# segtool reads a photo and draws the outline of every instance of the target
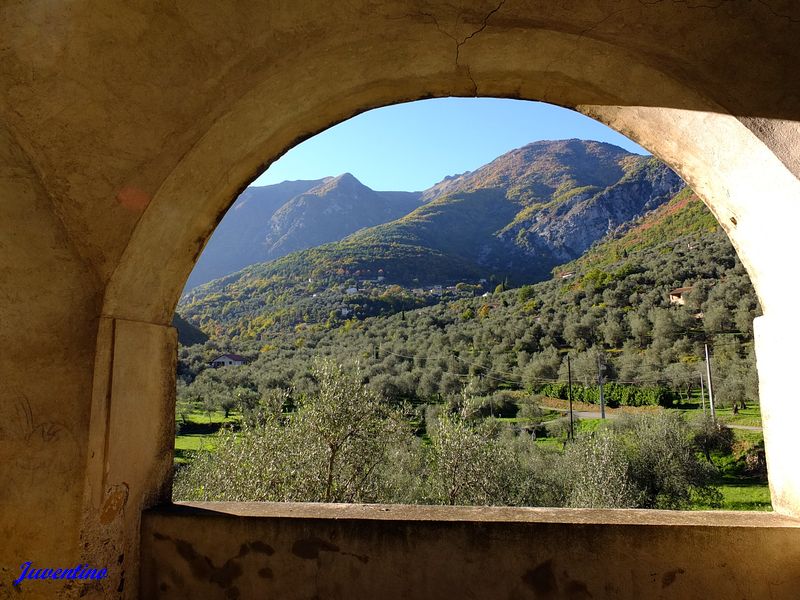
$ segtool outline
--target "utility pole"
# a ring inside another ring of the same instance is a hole
[[[570,358],[569,354],[567,354],[568,376],[568,388],[569,410],[570,419],[569,424],[569,439],[572,440],[574,439],[574,427],[573,410],[572,387],[571,365]]]
[[[605,412],[604,391],[604,383],[602,374],[603,368],[601,356],[602,355],[598,354],[598,376],[599,394],[599,398],[601,413],[601,420],[606,418]]]
[[[709,401],[709,405],[711,417],[713,422],[716,422],[715,409],[713,396],[713,392],[710,363],[708,345],[704,343],[705,350],[706,368],[708,391]]]
[[[705,418],[707,413],[706,408],[705,399],[704,386],[704,382],[702,374],[700,374],[701,399],[701,403],[704,415],[704,419]]]

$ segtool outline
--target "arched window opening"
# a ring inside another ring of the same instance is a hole
[[[727,237],[705,205],[668,166],[607,127],[566,109],[523,101],[443,99],[375,109],[329,130],[279,160],[234,202],[192,272],[175,316],[179,335],[175,499],[599,507],[770,509],[751,325],[761,310],[751,283]],[[395,135],[381,132],[380,125],[395,125]],[[397,135],[400,118],[410,132]],[[444,148],[431,140],[450,139]]]

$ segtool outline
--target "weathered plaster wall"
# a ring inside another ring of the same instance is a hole
[[[83,492],[86,443],[95,336],[102,297],[95,276],[75,252],[37,174],[24,153],[5,129],[0,128],[0,287],[0,487],[0,597],[11,597],[10,584],[23,561],[34,560],[59,564],[76,560],[79,554],[81,497]]]
[[[90,589],[100,597],[126,596],[137,598],[139,562],[138,535],[141,511],[158,503],[170,501],[174,442],[175,380],[177,352],[176,330],[167,326],[103,317],[100,322],[96,354],[94,387],[92,393],[81,536],[81,562],[108,568],[108,579],[90,584],[83,583],[78,587]]]
[[[226,503],[175,507],[146,513],[143,519],[143,597],[155,599],[203,598],[212,599],[279,598],[284,600],[320,598],[331,600],[478,598],[560,599],[583,600],[602,598],[644,600],[701,598],[707,600],[741,598],[795,599],[800,580],[800,524],[772,514],[752,516],[730,513],[665,513],[661,511],[610,511],[334,505],[231,505]]]
[[[772,1],[711,5],[631,0],[556,4],[546,0],[437,1],[433,0],[326,2],[132,2],[125,0],[54,2],[35,0],[0,5],[0,297],[0,418],[0,593],[22,560],[56,564],[81,559],[103,561],[113,575],[98,588],[26,586],[22,596],[68,597],[82,592],[132,598],[138,595],[139,510],[167,496],[175,336],[167,326],[183,282],[214,226],[237,192],[271,161],[300,140],[358,112],[389,103],[443,95],[491,95],[545,100],[584,111],[630,135],[674,166],[704,198],[729,233],[751,275],[766,312],[756,327],[771,485],[778,510],[800,515],[800,476],[792,463],[800,448],[787,427],[794,392],[787,333],[800,329],[792,303],[797,296],[795,234],[798,212],[800,81],[795,75],[800,55],[800,6]]]

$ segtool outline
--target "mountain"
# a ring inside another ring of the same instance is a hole
[[[267,260],[262,243],[272,216],[283,205],[294,197],[320,185],[325,180],[308,180],[306,181],[288,181],[274,185],[259,187],[248,187],[237,199],[222,219],[209,240],[187,281],[185,289],[189,290],[201,284],[239,270],[251,264]]]
[[[176,328],[178,337],[179,344],[186,346],[205,343],[210,338],[204,332],[184,319],[178,313],[174,313],[172,321],[172,326]]]
[[[539,141],[511,151],[474,171],[447,178],[422,193],[422,200],[427,202],[443,196],[483,189],[499,189],[511,200],[527,204],[534,204],[567,197],[577,192],[599,191],[610,186],[624,176],[630,163],[638,161],[641,157],[611,144],[588,140],[568,139],[569,140]]]
[[[618,227],[635,218],[662,205],[685,187],[683,181],[672,171],[657,159],[640,157],[626,162],[624,175],[617,181],[600,190],[592,186],[573,188],[552,201],[533,205],[519,214],[516,219],[499,233],[499,238],[523,249],[526,255],[539,257],[555,265],[579,257],[595,242]]]
[[[724,234],[719,231],[719,225],[713,215],[691,189],[685,187],[681,192],[657,209],[640,218],[629,221],[594,245],[578,259],[560,266],[559,271],[563,272],[586,273],[593,270],[607,270],[625,259],[632,259],[641,254],[656,251],[669,246],[680,247],[672,251],[682,254],[698,245],[700,239],[709,236],[721,239],[723,244],[727,241]],[[683,284],[676,282],[678,287]],[[687,242],[684,248],[683,241]]]
[[[348,172],[340,176],[308,181],[290,181],[268,186],[247,188],[230,209],[211,238],[186,285],[187,290],[250,265],[274,260],[295,251],[342,239],[355,231],[399,218],[419,206],[421,193],[411,192],[376,192],[364,185]]]
[[[381,275],[392,282],[429,284],[492,277],[528,282],[546,277],[552,267],[578,257],[595,242],[624,223],[666,202],[685,186],[679,177],[656,158],[632,154],[610,144],[578,140],[537,142],[508,153],[476,171],[451,178],[422,193],[423,205],[399,219],[361,230],[340,241],[296,253],[259,268],[262,278],[278,275],[305,274],[309,277],[324,278],[337,273],[357,277]]]
[[[326,356],[343,365],[358,364],[367,382],[384,397],[400,402],[429,403],[463,394],[465,383],[473,395],[488,396],[500,389],[526,389],[562,398],[566,392],[567,367],[563,356],[569,351],[575,393],[588,402],[598,400],[587,391],[596,389],[598,356],[604,363],[604,375],[613,385],[605,399],[634,405],[689,398],[703,371],[704,344],[711,345],[716,397],[723,404],[758,402],[757,383],[753,350],[752,319],[760,313],[757,297],[731,243],[708,209],[690,189],[684,189],[658,208],[628,222],[602,238],[578,259],[558,268],[548,280],[510,290],[477,290],[468,296],[457,293],[476,286],[462,286],[429,306],[397,305],[394,310],[371,316],[360,311],[385,297],[404,298],[398,286],[368,287],[351,296],[323,285],[304,290],[281,305],[277,294],[256,319],[240,319],[213,306],[214,301],[234,303],[241,286],[257,284],[247,273],[222,287],[204,303],[184,306],[191,317],[220,332],[215,343],[253,358],[252,374],[267,386],[301,389],[313,359]],[[345,318],[316,319],[310,309],[326,302],[327,297],[352,312]],[[191,358],[217,349],[217,345],[192,348],[183,362],[185,374],[203,362]],[[678,287],[690,288],[683,305],[673,303],[669,292]],[[259,296],[241,294],[247,304]]]
[[[410,288],[486,280],[491,287],[507,279],[514,285],[547,279],[555,266],[579,257],[596,242],[673,198],[686,186],[669,168],[653,157],[635,155],[613,145],[587,141],[536,142],[502,156],[479,170],[449,178],[418,196],[426,202],[401,218],[360,230],[339,241],[293,253],[271,262],[256,264],[199,287],[184,296],[179,310],[207,331],[232,333],[240,337],[262,336],[269,328],[330,321],[329,315],[351,305],[355,317],[384,314],[386,310],[409,309],[432,302],[427,296],[411,300],[394,291],[389,299],[381,290],[395,283]],[[379,193],[373,192],[347,175],[323,182],[284,205],[270,220],[280,225],[269,238],[279,251],[289,250],[289,240],[314,227],[299,227],[305,214],[316,225],[332,206],[340,206],[342,215],[352,213],[356,204],[378,207],[376,218],[385,218]],[[361,303],[342,304],[347,287],[358,287]],[[416,195],[405,196],[406,206],[418,201]],[[360,289],[371,286],[369,293]]]
[[[273,214],[270,220],[268,233],[262,243],[269,261],[296,251],[341,239],[358,230],[397,219],[417,208],[420,204],[420,193],[410,192],[377,192],[364,185],[348,172],[337,177],[324,180],[320,184],[288,201]]]

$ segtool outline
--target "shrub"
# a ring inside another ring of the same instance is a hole
[[[603,385],[605,405],[610,407],[625,406],[638,406],[653,405],[670,406],[674,400],[674,393],[666,387],[644,387],[610,382]],[[599,386],[585,386],[578,384],[572,384],[572,400],[595,404],[599,404]],[[562,383],[551,383],[537,386],[536,391],[541,395],[568,400],[568,384]]]

